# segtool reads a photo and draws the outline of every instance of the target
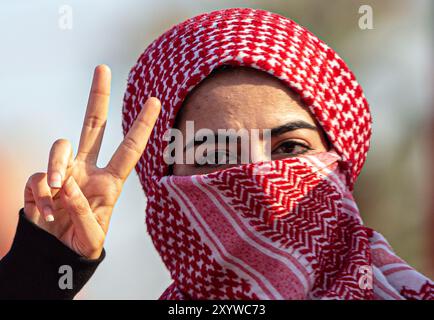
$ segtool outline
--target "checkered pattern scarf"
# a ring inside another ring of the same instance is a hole
[[[396,256],[386,240],[378,233],[364,226],[351,193],[353,186],[366,158],[371,134],[371,114],[361,88],[343,60],[330,48],[310,32],[289,19],[263,10],[233,8],[199,15],[173,27],[149,45],[130,72],[123,108],[123,130],[127,132],[149,96],[156,96],[162,103],[162,110],[144,153],[135,168],[147,197],[146,220],[148,231],[174,282],[162,295],[163,299],[434,299],[434,283],[417,272]],[[223,65],[246,66],[267,72],[279,79],[300,96],[301,100],[322,127],[333,147],[332,151],[313,155],[242,165],[207,174],[185,177],[168,175],[169,168],[164,159],[163,151],[168,143],[163,138],[164,133],[171,128],[187,94],[216,68]]]

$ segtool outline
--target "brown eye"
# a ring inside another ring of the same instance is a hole
[[[279,145],[273,152],[275,154],[279,154],[279,155],[283,154],[287,154],[290,156],[294,156],[298,155],[303,154],[313,149],[310,148],[310,147],[302,143],[293,141],[286,141]]]

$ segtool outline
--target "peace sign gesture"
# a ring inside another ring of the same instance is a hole
[[[104,65],[96,66],[81,135],[78,151],[74,159],[71,145],[67,140],[59,139],[52,146],[50,153],[47,173],[42,172],[33,174],[29,179],[26,185],[24,198],[25,204],[24,210],[27,218],[56,237],[67,246],[77,253],[89,259],[97,259],[101,254],[113,208],[119,196],[126,179],[142,155],[161,108],[159,100],[155,98],[149,98],[145,103],[140,113],[131,128],[105,168],[100,168],[96,165],[106,123],[109,101],[111,76],[110,69]]]

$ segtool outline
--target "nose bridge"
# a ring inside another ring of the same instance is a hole
[[[258,143],[252,144],[250,150],[250,162],[253,163],[271,160],[269,156],[265,153],[262,141],[261,141]]]
[[[227,146],[232,153],[236,151],[239,164],[245,164],[258,162],[263,161],[271,160],[271,155],[267,154],[268,142],[266,147],[266,142],[263,138],[262,130],[258,129],[251,129],[243,128],[236,131],[233,129],[224,129],[226,134],[229,138]]]

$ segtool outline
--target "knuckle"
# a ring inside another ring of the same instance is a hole
[[[64,164],[64,160],[62,158],[56,157],[54,157],[50,159],[50,162],[49,167],[52,168],[57,168],[63,165]]]
[[[125,178],[121,176],[113,166],[110,162],[106,167],[106,173],[107,171],[109,175],[116,180],[122,181]]]
[[[85,121],[84,125],[92,129],[95,129],[103,127],[105,124],[105,119],[97,115],[88,115],[85,120]]]
[[[59,170],[66,169],[66,167],[68,164],[68,159],[66,159],[62,157],[53,157],[50,161],[49,166],[49,170]]]
[[[70,141],[66,139],[62,138],[58,139],[53,143],[53,148],[66,147],[70,147],[71,145]]]
[[[38,194],[35,198],[35,200],[39,205],[40,206],[44,206],[44,205],[49,203],[49,196],[47,195],[42,194]]]
[[[88,207],[84,201],[83,199],[79,199],[75,198],[74,201],[72,201],[70,205],[71,205],[72,210],[76,212],[76,213],[80,215],[84,215],[88,214]]]
[[[49,161],[48,167],[51,169],[60,169],[66,165],[68,165],[67,164],[72,153],[72,147],[70,141],[69,141],[65,139],[57,139],[53,144],[50,152]]]
[[[140,153],[139,146],[138,148],[138,143],[134,138],[130,136],[126,136],[123,143],[124,147],[136,153]]]
[[[92,87],[91,93],[92,95],[101,97],[106,98],[110,97],[110,96],[109,92],[103,90],[93,89]]]
[[[46,177],[46,173],[42,172],[38,172],[33,174],[28,178],[28,182],[26,182],[30,185],[33,185],[38,182],[40,181]]]
[[[137,119],[137,121],[138,125],[143,126],[145,130],[149,130],[153,128],[154,124],[154,122],[148,117],[143,114],[141,114]]]

